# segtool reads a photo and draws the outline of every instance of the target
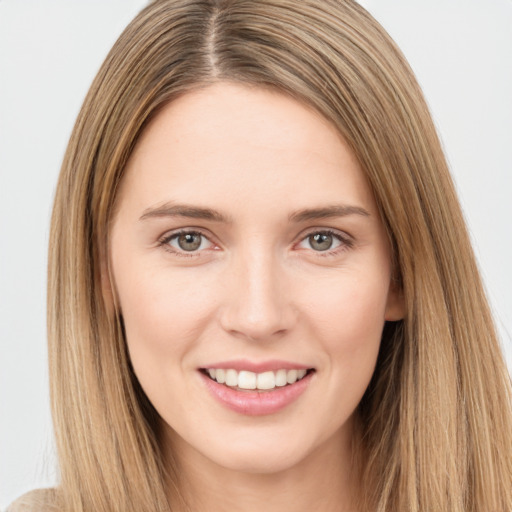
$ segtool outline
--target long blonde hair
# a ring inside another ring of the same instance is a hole
[[[108,248],[109,225],[124,168],[142,130],[161,107],[189,90],[223,80],[274,88],[312,106],[335,125],[359,159],[371,185],[393,247],[397,279],[406,298],[406,319],[385,326],[376,372],[358,409],[362,435],[359,449],[362,489],[361,510],[375,512],[408,511],[499,512],[512,510],[512,464],[510,383],[450,175],[429,113],[416,80],[400,51],[379,24],[353,0],[156,0],[143,10],[120,36],[94,80],[78,118],[62,166],[53,212],[49,256],[48,323],[52,408],[60,466],[59,507],[66,512],[170,511],[165,485],[176,480],[172,467],[163,467],[156,414],[134,377],[118,317],[104,298],[101,265]]]

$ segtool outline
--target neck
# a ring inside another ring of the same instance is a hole
[[[263,510],[267,512],[280,512],[291,510],[298,512],[317,510],[324,512],[356,512],[353,503],[356,477],[352,468],[352,444],[350,440],[337,436],[316,449],[298,464],[280,471],[254,472],[244,472],[222,467],[191,448],[190,445],[180,446],[181,442],[173,442],[173,458],[177,463],[178,484],[182,498],[186,504],[176,509],[180,512],[230,512],[234,510],[238,512],[251,512]]]

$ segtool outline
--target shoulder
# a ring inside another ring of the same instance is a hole
[[[6,512],[58,512],[56,504],[56,490],[51,488],[49,489],[39,489],[31,491],[23,495],[16,500],[7,508]]]

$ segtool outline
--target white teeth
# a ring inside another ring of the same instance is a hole
[[[289,370],[283,369],[275,371],[268,371],[260,373],[256,373],[244,370],[239,372],[233,369],[222,369],[208,368],[207,372],[211,378],[221,384],[225,384],[230,387],[237,387],[240,389],[255,390],[253,389],[268,390],[292,384],[301,379],[307,374],[307,370],[303,369],[298,370],[294,369]]]
[[[298,375],[297,370],[288,370],[287,375],[287,383],[290,384],[296,382]]]
[[[238,387],[242,389],[256,389],[256,382],[257,378],[255,373],[248,371],[240,371],[238,375]]]
[[[232,369],[228,369],[226,372],[226,376],[225,381],[226,385],[234,387],[238,386],[238,373],[236,370]]]
[[[283,369],[276,371],[275,385],[279,387],[285,386],[287,383],[287,370]]]
[[[257,389],[273,389],[276,385],[276,380],[275,375],[273,371],[266,371],[268,372],[261,373],[257,375]]]

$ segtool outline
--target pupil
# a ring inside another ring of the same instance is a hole
[[[332,245],[332,235],[319,233],[314,235],[310,236],[310,243],[312,248],[319,251],[324,251],[330,249]]]
[[[178,240],[178,244],[181,249],[185,251],[192,251],[196,250],[200,247],[201,243],[201,235],[194,233],[186,233],[188,234],[183,234],[179,236]]]

